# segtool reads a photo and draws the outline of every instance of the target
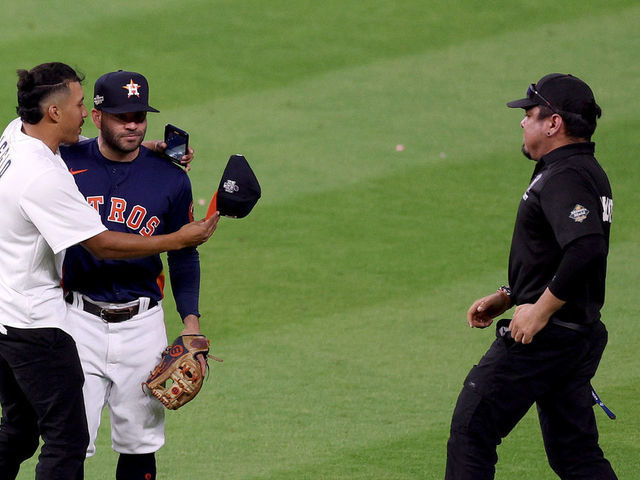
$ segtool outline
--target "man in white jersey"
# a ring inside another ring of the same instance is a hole
[[[60,284],[62,264],[66,247],[80,243],[98,258],[135,258],[198,245],[205,242],[215,231],[219,214],[206,221],[191,222],[172,234],[149,237],[105,230],[97,213],[79,192],[59,153],[59,143],[76,143],[87,114],[80,78],[72,68],[62,63],[46,63],[27,71],[18,70],[18,118],[9,124],[0,138],[0,281],[0,402],[2,409],[0,428],[0,479],[15,479],[21,463],[35,453],[41,436],[43,443],[36,471],[36,480],[75,480],[83,478],[83,467],[88,437],[82,392],[83,376],[75,344],[64,328],[66,308]]]

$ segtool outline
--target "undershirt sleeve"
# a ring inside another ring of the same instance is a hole
[[[169,275],[177,310],[183,320],[190,313],[200,317],[198,302],[199,303],[200,270],[199,255],[195,248],[188,248],[181,250],[168,252]]]
[[[555,275],[548,286],[550,291],[558,298],[564,301],[569,300],[572,286],[587,274],[585,273],[596,264],[605,260],[607,255],[607,246],[604,236],[600,235],[587,235],[579,238],[572,242],[565,248],[563,257],[559,265]]]
[[[200,317],[198,306],[199,300],[200,272],[199,255],[195,247],[168,252],[167,257],[169,268],[169,275],[177,310],[183,320],[190,313]],[[193,206],[191,185],[186,174],[174,198],[171,211],[168,217],[167,231],[175,231],[193,220]]]

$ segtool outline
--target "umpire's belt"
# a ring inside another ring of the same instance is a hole
[[[109,323],[116,323],[128,320],[139,313],[141,314],[140,301],[132,305],[117,307],[106,308],[94,303],[85,296],[82,296],[81,306],[82,310],[98,317]],[[70,304],[74,304],[74,292],[68,292],[65,296],[65,301]],[[144,311],[154,307],[159,303],[155,300],[149,298],[148,305]],[[80,307],[78,303],[75,304]]]
[[[552,316],[549,322],[553,324],[573,330],[579,332],[583,334],[589,334],[592,329],[592,325],[580,324],[575,323],[571,322],[567,322],[559,320],[553,317]]]

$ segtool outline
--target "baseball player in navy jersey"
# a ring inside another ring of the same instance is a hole
[[[604,303],[606,269],[613,204],[611,187],[606,174],[594,156],[595,146],[591,141],[601,111],[589,86],[573,75],[548,74],[527,89],[527,97],[507,103],[510,108],[524,108],[522,152],[536,163],[531,180],[520,201],[516,218],[509,261],[509,285],[473,302],[467,313],[469,327],[485,328],[512,306],[516,306],[512,319],[500,319],[496,326],[496,338],[487,352],[466,377],[453,414],[447,450],[446,480],[487,480],[495,478],[496,448],[532,406],[536,405],[548,462],[558,476],[566,480],[613,480],[617,477],[599,445],[590,381],[595,374],[607,342],[607,331],[601,319],[600,311]]]
[[[41,436],[43,442],[36,472],[36,480],[82,480],[85,454],[89,439],[82,392],[83,375],[75,345],[66,328],[66,308],[60,283],[65,249],[79,243],[97,258],[136,258],[198,245],[207,240],[215,229],[217,220],[194,222],[173,233],[146,238],[142,235],[107,231],[100,217],[80,193],[59,154],[59,144],[77,142],[86,113],[81,78],[70,66],[55,62],[40,65],[29,71],[18,70],[18,117],[8,125],[0,138],[0,273],[0,402],[2,409],[0,428],[0,479],[16,479],[21,462],[35,454]]]
[[[164,444],[164,406],[153,397],[142,390],[141,385],[159,360],[167,342],[162,302],[164,279],[163,266],[159,255],[124,261],[100,261],[82,248],[71,247],[67,252],[64,264],[64,286],[70,306],[69,321],[78,349],[85,376],[84,392],[90,439],[87,456],[93,455],[102,411],[106,404],[110,412],[112,447],[120,454],[115,477],[119,480],[150,480],[156,476],[155,452]],[[175,231],[192,221],[192,193],[189,178],[183,170],[142,145],[147,126],[147,112],[158,112],[148,104],[149,89],[146,77],[136,72],[118,71],[105,74],[95,84],[92,117],[100,136],[61,149],[62,156],[86,201],[99,213],[105,226],[110,230],[149,236]],[[200,333],[198,303],[200,272],[198,252],[194,247],[170,252],[167,257],[172,288],[178,311],[184,323],[183,333]]]

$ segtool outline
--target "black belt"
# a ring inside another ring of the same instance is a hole
[[[104,308],[83,298],[83,310],[100,318],[109,323],[116,323],[128,320],[139,313],[139,304],[131,306],[118,308]],[[68,292],[65,297],[65,302],[72,304],[73,302],[73,292]],[[148,309],[155,307],[159,303],[151,298],[149,301]]]
[[[555,318],[551,318],[550,323],[563,327],[585,334],[588,334],[592,329],[592,325],[579,324],[575,323],[562,321]]]

